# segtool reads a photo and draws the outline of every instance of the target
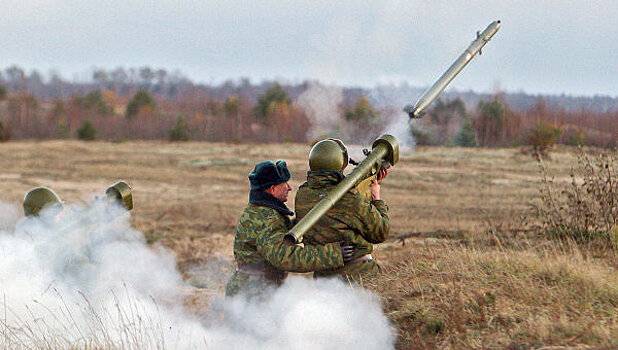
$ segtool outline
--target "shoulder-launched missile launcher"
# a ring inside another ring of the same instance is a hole
[[[287,234],[286,238],[289,242],[298,243],[302,240],[302,236],[331,208],[335,205],[340,198],[348,191],[369,177],[376,174],[380,168],[387,168],[397,163],[399,159],[399,145],[398,141],[394,136],[386,134],[375,140],[372,146],[372,150],[368,152],[366,158],[357,165],[353,171],[349,174],[325,197],[302,218]]]
[[[399,156],[399,145],[397,139],[391,135],[383,135],[373,143],[372,150],[365,152],[366,158],[356,166],[357,167],[325,197],[312,208],[286,235],[286,240],[291,243],[298,243],[302,241],[302,237],[346,192],[355,187],[369,200],[370,199],[369,188],[372,179],[377,173],[380,168],[387,168],[397,163]],[[497,32],[501,25],[501,21],[493,21],[483,32],[477,32],[477,37],[442,75],[418,100],[415,104],[406,106],[404,110],[411,119],[419,118],[423,115],[424,111],[444,90],[448,85],[477,54],[481,54],[481,50]]]

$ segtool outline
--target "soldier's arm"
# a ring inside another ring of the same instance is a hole
[[[274,215],[269,217],[265,218],[262,232],[258,236],[256,243],[258,253],[273,266],[281,270],[292,272],[308,272],[340,268],[344,265],[341,249],[339,243],[332,243],[319,246],[308,246],[290,245],[284,242],[284,237],[287,232],[287,228],[280,218]]]
[[[369,202],[358,195],[356,198],[357,207],[356,214],[360,224],[358,228],[362,236],[369,242],[374,244],[383,242],[387,239],[390,229],[390,224],[388,214],[388,207],[383,200],[373,200]]]

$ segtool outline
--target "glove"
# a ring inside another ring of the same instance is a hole
[[[341,249],[344,264],[346,264],[352,261],[356,252],[356,247],[350,243],[348,242],[339,242]]]

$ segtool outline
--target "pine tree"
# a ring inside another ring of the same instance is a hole
[[[134,117],[142,110],[146,108],[155,109],[156,105],[154,98],[145,90],[139,90],[133,97],[128,104],[126,110],[126,117],[130,119]]]
[[[90,141],[95,140],[96,136],[96,130],[90,121],[87,121],[83,122],[81,127],[77,130],[77,135],[78,139],[86,141]]]
[[[283,105],[288,106],[291,102],[291,101],[288,95],[285,91],[280,85],[276,83],[271,88],[267,90],[265,94],[258,98],[258,102],[255,108],[255,113],[259,118],[263,119],[267,119],[273,110],[277,105]]]
[[[476,147],[477,145],[476,137],[474,128],[473,128],[472,124],[468,118],[464,118],[462,126],[459,132],[456,136],[454,141],[455,145],[462,147]]]
[[[189,141],[189,128],[185,118],[179,117],[176,122],[175,126],[171,129],[169,133],[169,137],[170,141]]]

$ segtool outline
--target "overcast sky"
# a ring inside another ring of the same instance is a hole
[[[195,81],[214,83],[246,76],[255,81],[274,78],[293,82],[305,79],[318,79],[324,82],[371,87],[379,83],[407,82],[412,85],[425,86],[431,84],[472,41],[477,30],[482,30],[493,20],[502,19],[502,28],[484,50],[484,54],[473,61],[451,85],[459,89],[523,91],[535,93],[562,93],[578,95],[604,94],[618,97],[618,2],[614,1],[416,1],[327,1],[307,0],[285,1],[189,1],[0,0],[0,68],[16,64],[29,70],[35,68],[43,72],[55,69],[68,79],[88,76],[93,67],[104,68],[150,66],[154,68],[178,69]]]

